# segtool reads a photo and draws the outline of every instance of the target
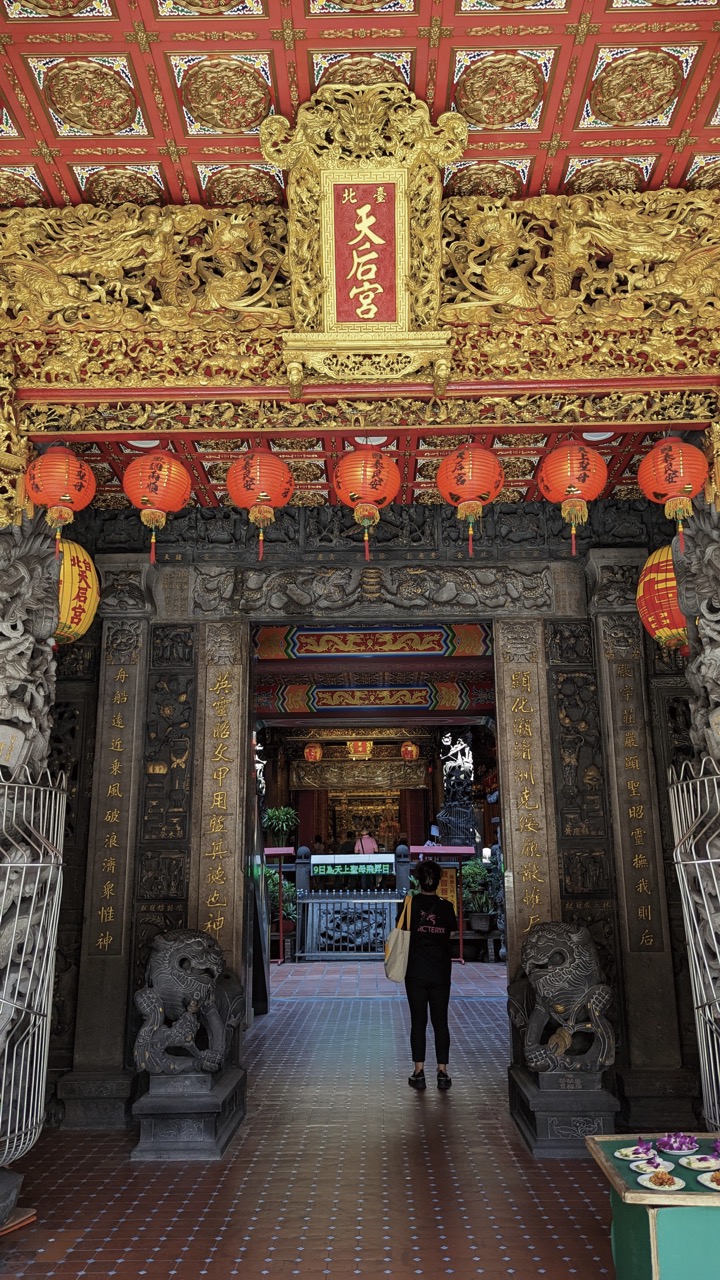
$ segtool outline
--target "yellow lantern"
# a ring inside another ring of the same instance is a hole
[[[58,644],[73,642],[85,634],[93,622],[100,599],[99,580],[95,566],[89,554],[77,543],[63,539],[61,545],[62,556],[60,564],[59,595],[59,618],[55,638]]]

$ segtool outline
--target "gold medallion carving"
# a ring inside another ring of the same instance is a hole
[[[720,159],[707,163],[688,179],[687,186],[692,190],[708,190],[720,188]]]
[[[494,53],[473,63],[462,74],[457,85],[455,98],[458,109],[472,123],[488,128],[498,128],[519,123],[531,116],[542,100],[545,84],[541,67],[532,59],[521,54]]]
[[[330,65],[324,73],[320,82],[322,86],[333,85],[372,86],[391,82],[404,84],[404,78],[399,68],[388,60],[372,56],[349,56]]]
[[[38,206],[43,205],[45,202],[42,190],[38,187],[28,178],[21,174],[14,173],[8,170],[0,170],[0,207],[15,207]]]
[[[83,195],[89,203],[100,206],[108,206],[132,203],[141,206],[163,203],[163,191],[150,176],[138,170],[118,166],[99,170],[88,177]]]
[[[211,175],[205,189],[206,202],[210,205],[220,208],[233,206],[245,202],[264,204],[279,202],[282,197],[282,191],[279,184],[272,174],[252,166],[231,166],[220,170]]]
[[[607,65],[594,82],[590,95],[591,108],[597,117],[611,124],[625,125],[638,123],[650,119],[668,108],[676,98],[683,84],[683,70],[679,60],[665,51],[645,50],[627,54]]]
[[[267,114],[270,106],[270,89],[263,77],[253,67],[232,58],[208,57],[190,67],[182,81],[181,90],[183,100],[192,117],[202,126],[220,132],[243,132],[256,127]]]
[[[624,161],[606,160],[598,160],[592,164],[584,166],[577,170],[565,184],[567,192],[574,195],[607,191],[639,191],[644,184],[643,172],[638,166]]]
[[[65,123],[92,134],[110,134],[120,132],[131,125],[137,113],[137,102],[131,87],[123,78],[109,67],[87,60],[75,60],[60,62],[49,70],[45,84],[45,92],[50,106]]]
[[[521,173],[512,166],[499,163],[476,163],[461,169],[452,174],[446,188],[447,196],[475,196],[496,199],[504,197],[517,197],[522,193],[523,179]]]

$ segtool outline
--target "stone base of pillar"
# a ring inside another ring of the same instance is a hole
[[[509,1069],[509,1097],[511,1117],[532,1153],[539,1158],[588,1157],[585,1136],[616,1132],[616,1115],[621,1103],[601,1084],[601,1073],[571,1073],[555,1074],[531,1073],[526,1068],[513,1064]]]
[[[57,1096],[65,1108],[63,1126],[72,1129],[91,1129],[114,1130],[126,1129],[131,1125],[130,1102],[134,1077],[133,1073],[72,1072],[59,1079],[57,1086]]]
[[[699,1075],[693,1071],[685,1068],[671,1069],[633,1069],[616,1066],[616,1078],[621,1107],[619,1121],[624,1132],[655,1133],[669,1131],[695,1131],[702,1126]]]
[[[148,1091],[132,1106],[133,1116],[140,1121],[140,1141],[131,1154],[132,1161],[204,1161],[220,1159],[245,1115],[246,1070],[228,1065],[216,1076],[203,1073],[191,1073],[175,1076],[151,1076]]]

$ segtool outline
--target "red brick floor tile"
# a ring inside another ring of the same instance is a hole
[[[38,1207],[38,1223],[0,1243],[1,1280],[196,1280],[209,1275],[214,1280],[315,1280],[435,1280],[447,1276],[462,1280],[539,1280],[588,1280],[611,1275],[608,1193],[591,1162],[533,1161],[513,1127],[507,1111],[506,1072],[508,1058],[505,974],[502,965],[454,965],[451,1012],[453,1090],[439,1095],[430,1074],[427,1093],[417,1095],[405,1084],[409,1069],[408,1022],[403,989],[387,982],[380,963],[273,966],[271,1012],[256,1021],[246,1037],[244,1058],[249,1071],[248,1114],[223,1163],[137,1166],[130,1162],[133,1134],[46,1132],[24,1162],[23,1202]]]

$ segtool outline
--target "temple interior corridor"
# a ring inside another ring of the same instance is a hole
[[[246,1037],[244,1059],[249,1071],[247,1116],[223,1161],[189,1166],[131,1164],[132,1134],[46,1131],[21,1166],[26,1176],[20,1203],[38,1207],[37,1222],[0,1242],[0,1277],[16,1280],[77,1280],[81,1277],[154,1280],[245,1277],[357,1278],[469,1277],[570,1280],[611,1275],[608,1193],[591,1161],[533,1161],[508,1117],[506,1074],[508,1058],[505,971],[501,965],[454,965],[451,1016],[453,1089],[444,1095],[431,1086],[419,1096],[408,1088],[408,1020],[403,989],[385,981],[381,963],[334,963],[272,967],[272,1010],[254,1023]]]

